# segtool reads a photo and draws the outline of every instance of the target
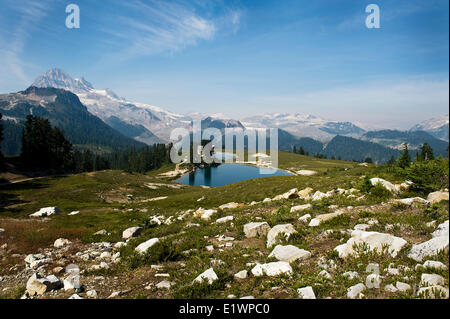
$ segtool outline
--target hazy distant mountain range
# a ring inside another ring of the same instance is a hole
[[[31,113],[49,118],[54,125],[60,125],[68,134],[74,144],[96,144],[111,148],[121,147],[125,144],[138,146],[145,144],[163,143],[168,141],[172,129],[180,127],[192,130],[192,120],[202,120],[202,128],[213,127],[223,129],[228,127],[253,128],[279,128],[279,148],[285,150],[291,150],[293,146],[301,146],[312,154],[318,153],[350,160],[361,160],[368,156],[377,162],[385,161],[392,155],[396,156],[403,142],[409,143],[410,149],[416,149],[425,142],[429,143],[437,154],[445,155],[448,144],[449,115],[445,115],[427,120],[414,126],[408,132],[393,130],[367,131],[359,125],[349,122],[330,121],[313,115],[280,113],[257,115],[240,120],[228,119],[223,114],[207,114],[203,113],[177,114],[155,106],[131,101],[119,96],[109,89],[95,89],[93,85],[82,77],[78,79],[72,77],[61,69],[54,68],[39,76],[29,89],[21,92],[0,95],[0,111],[4,116],[6,138],[3,144],[9,143],[8,149],[12,151],[11,144],[18,143],[17,138],[21,123],[27,114]],[[96,126],[101,133],[92,132],[92,125]],[[94,134],[87,140],[86,131]],[[36,88],[55,88],[46,90],[40,90]],[[84,123],[74,123],[74,118]],[[63,89],[69,91],[74,94],[64,93]]]
[[[422,122],[412,127],[409,131],[425,131],[438,138],[444,140],[448,142],[449,140],[449,114],[438,117],[429,119]]]

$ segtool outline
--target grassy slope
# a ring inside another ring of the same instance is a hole
[[[231,293],[238,296],[253,295],[257,297],[297,298],[295,288],[313,284],[318,297],[344,297],[347,287],[360,281],[344,279],[340,274],[349,270],[358,271],[364,276],[363,269],[368,262],[378,262],[386,267],[391,262],[414,267],[415,263],[408,259],[404,251],[396,260],[385,256],[364,256],[360,259],[343,262],[331,253],[334,247],[347,240],[348,236],[337,231],[330,236],[323,236],[323,231],[329,229],[339,230],[348,229],[368,218],[377,218],[380,224],[372,226],[372,230],[384,231],[385,224],[397,224],[405,225],[393,229],[395,235],[406,236],[409,244],[420,242],[429,238],[431,229],[424,224],[435,219],[441,222],[448,219],[448,202],[429,210],[422,208],[394,208],[373,213],[367,212],[336,218],[316,228],[307,227],[296,220],[302,213],[276,219],[272,213],[280,207],[306,203],[297,199],[241,207],[236,209],[218,212],[213,218],[230,215],[235,216],[234,225],[216,225],[189,216],[185,221],[147,229],[126,248],[122,249],[123,262],[114,270],[109,270],[110,274],[121,273],[122,277],[132,276],[136,269],[147,275],[147,265],[158,262],[141,260],[133,252],[133,247],[145,240],[155,237],[172,236],[167,242],[174,250],[173,261],[162,262],[177,285],[172,291],[164,294],[151,290],[135,289],[134,294],[150,297],[225,297]],[[18,253],[35,253],[38,249],[51,246],[55,239],[62,237],[87,243],[95,241],[120,241],[122,231],[128,227],[144,223],[150,216],[163,215],[167,217],[188,209],[213,208],[228,202],[248,203],[277,195],[295,187],[302,189],[308,186],[324,192],[338,187],[345,188],[357,187],[362,175],[377,176],[396,182],[395,177],[386,172],[384,168],[373,165],[366,167],[350,162],[319,159],[288,153],[280,152],[279,158],[280,168],[292,170],[310,169],[320,172],[313,177],[301,176],[275,177],[249,180],[217,188],[186,187],[177,189],[163,187],[153,190],[143,185],[149,182],[170,183],[157,177],[159,173],[173,169],[173,164],[145,175],[111,171],[88,173],[64,177],[45,178],[1,187],[0,226],[7,231],[0,235],[0,244],[7,242],[12,251]],[[294,275],[290,278],[249,278],[243,281],[236,281],[229,277],[237,271],[244,269],[251,270],[245,263],[256,261],[265,262],[270,251],[265,248],[263,239],[246,240],[242,230],[244,223],[256,221],[258,217],[269,222],[273,226],[278,223],[292,223],[300,233],[291,239],[290,243],[309,250],[313,253],[313,257],[306,263],[294,265]],[[211,266],[211,258],[221,259],[228,266],[215,268],[220,275],[221,281],[212,287],[201,286],[192,288],[188,285],[198,274]],[[314,216],[328,211],[328,205],[353,206],[381,203],[381,199],[371,198],[358,202],[344,197],[335,196],[331,199],[316,203],[309,213]],[[333,280],[319,279],[317,261],[323,255],[331,257],[338,265]],[[30,220],[27,216],[45,206],[59,206],[64,213],[45,222]],[[236,238],[235,248],[207,252],[204,247],[210,244],[219,244],[213,237],[225,233]],[[139,200],[168,195],[166,200],[144,203]],[[382,290],[367,292],[368,297],[387,297]],[[112,234],[105,236],[92,235],[100,229],[105,229]],[[200,223],[201,227],[185,228],[186,222]],[[187,256],[178,254],[187,249],[198,249]],[[66,216],[72,210],[81,210],[80,215]],[[126,201],[126,194],[133,194],[135,201]],[[448,254],[439,258],[448,265]],[[180,271],[180,262],[185,263],[184,272]],[[202,202],[196,202],[200,197],[206,197]],[[225,288],[225,282],[230,283],[230,287]],[[283,289],[272,290],[277,285]],[[388,278],[389,283],[396,278]],[[409,276],[421,276],[415,273]],[[448,270],[443,275],[448,276]]]

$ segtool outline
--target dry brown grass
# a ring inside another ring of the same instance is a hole
[[[0,245],[8,244],[8,252],[16,254],[24,254],[35,253],[39,248],[51,246],[56,239],[61,238],[73,239],[78,238],[88,230],[81,228],[66,228],[56,227],[52,221],[27,219],[20,219],[7,218],[3,219],[0,219],[0,227],[6,230],[0,234]]]

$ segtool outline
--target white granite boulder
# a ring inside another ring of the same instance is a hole
[[[297,292],[300,298],[303,299],[316,299],[315,293],[314,292],[311,286],[306,286],[308,287],[305,287],[297,289]]]
[[[71,241],[67,240],[69,239],[60,238],[56,240],[55,239],[54,246],[56,248],[61,248],[63,247],[71,244]]]
[[[288,245],[284,246],[280,245],[277,245],[269,255],[269,257],[274,257],[278,260],[280,261],[284,261],[290,263],[297,260],[303,260],[307,259],[311,257],[311,253],[310,252],[292,245]]]
[[[146,253],[148,249],[152,247],[154,245],[160,242],[158,238],[152,238],[142,243],[135,248],[136,251],[142,254]]]
[[[345,211],[343,210],[336,210],[335,212],[331,213],[318,215],[310,221],[309,225],[307,226],[314,227],[319,226],[321,223],[332,219],[341,215],[345,214]]]
[[[303,204],[305,205],[300,205],[291,207],[290,211],[291,213],[303,211],[309,209],[313,208],[311,204]]]
[[[287,241],[292,234],[297,233],[297,232],[293,226],[292,224],[280,224],[282,225],[277,225],[272,228],[267,234],[267,248],[269,248],[276,244],[277,237],[280,235],[284,236]]]
[[[414,204],[429,205],[430,203],[429,201],[424,199],[420,197],[415,197],[411,198],[397,199],[393,200],[393,203],[398,203],[410,206]]]
[[[249,238],[257,237],[261,237],[265,235],[269,232],[270,228],[269,224],[266,222],[253,222],[244,225],[244,232],[246,237]]]
[[[430,203],[435,204],[433,203],[438,203],[444,200],[449,201],[449,192],[437,191],[438,192],[433,192],[428,195],[427,199]]]
[[[449,244],[449,220],[439,225],[437,229],[431,234],[433,238],[427,241],[417,245],[413,245],[408,255],[411,258],[417,261],[422,261],[425,257],[429,256],[433,256],[439,253],[439,251],[445,250],[444,251],[448,250]]]
[[[137,227],[131,227],[123,231],[122,236],[123,239],[128,239],[139,236],[143,229],[142,227]]]
[[[366,288],[364,284],[360,283],[357,284],[348,288],[347,291],[347,297],[351,299],[355,299],[363,297],[362,296],[362,292],[366,290]]]
[[[214,281],[218,280],[218,276],[217,275],[214,271],[213,268],[209,268],[201,274],[195,278],[193,282],[200,282],[198,283],[206,282],[211,285]]]
[[[61,213],[61,211],[58,207],[54,206],[56,207],[48,207],[42,208],[38,211],[30,215],[30,217],[46,217]]]
[[[281,261],[277,262],[272,262],[264,264],[257,264],[251,271],[253,275],[257,277],[265,275],[270,276],[276,276],[284,274],[286,274],[290,275],[293,271],[291,266],[290,266],[288,262],[284,262]]]
[[[354,245],[358,246],[361,245],[366,245],[370,251],[377,250],[380,254],[383,250],[383,247],[386,246],[391,256],[395,257],[398,253],[407,243],[405,239],[388,234],[376,232],[371,232],[365,231],[355,230],[352,231],[351,238],[344,244],[338,246],[334,249],[339,253],[339,257],[344,258],[357,253],[354,249]]]

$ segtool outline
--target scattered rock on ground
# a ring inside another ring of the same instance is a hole
[[[290,263],[296,260],[304,260],[311,257],[311,253],[310,252],[291,245],[281,246],[283,245],[277,245],[269,255],[269,257],[274,257],[278,260],[280,261],[284,261]]]
[[[124,238],[125,240],[130,238],[139,236],[143,229],[142,227],[137,227],[131,227],[123,231],[122,236],[123,240]]]
[[[311,204],[303,204],[305,205],[300,205],[291,207],[290,212],[292,213],[300,211],[304,211],[305,210],[313,208]]]
[[[209,268],[193,280],[195,281],[193,282],[197,282],[201,283],[205,281],[209,283],[207,284],[211,284],[215,281],[218,280],[217,274],[214,272],[213,268]]]
[[[432,204],[442,202],[440,201],[445,200],[449,201],[449,192],[437,191],[438,192],[433,192],[428,194],[427,200]]]
[[[158,238],[152,238],[142,243],[135,248],[136,251],[142,254],[148,252],[146,251],[154,245],[160,242]]]
[[[297,232],[293,226],[292,224],[280,224],[282,225],[277,225],[272,228],[267,234],[267,248],[268,248],[272,247],[276,242],[277,238],[281,233],[287,240],[292,234],[297,233]]]
[[[30,217],[47,217],[53,215],[62,213],[61,212],[61,211],[58,207],[54,206],[56,207],[48,207],[42,208],[38,211],[30,215]]]
[[[257,277],[265,275],[270,276],[277,276],[283,274],[291,274],[293,270],[289,263],[280,261],[278,262],[272,262],[264,264],[257,264],[251,271],[253,275]]]
[[[368,246],[368,249],[372,251],[377,250],[378,252],[382,252],[385,245],[388,249],[389,254],[390,253],[392,257],[395,257],[398,253],[407,243],[405,239],[388,234],[376,232],[368,232],[364,231],[354,230],[351,235],[351,238],[344,244],[338,246],[334,249],[339,253],[339,257],[344,258],[350,255],[355,255],[356,253],[353,248],[355,244],[358,245],[364,244]]]
[[[265,235],[269,232],[270,228],[269,224],[266,222],[253,222],[244,225],[244,232],[246,237],[248,238],[261,237]]]
[[[347,297],[351,299],[355,299],[363,297],[362,296],[362,292],[366,290],[366,288],[364,284],[360,283],[357,284],[348,288],[347,291]]]
[[[307,287],[300,288],[297,290],[298,294],[301,299],[316,299],[315,293],[314,292],[311,286],[307,286]]]
[[[448,250],[449,244],[449,220],[439,225],[437,229],[432,234],[433,238],[427,241],[417,245],[413,245],[408,255],[411,258],[417,261],[422,261],[425,257],[429,256],[433,256],[439,253],[439,251]]]

